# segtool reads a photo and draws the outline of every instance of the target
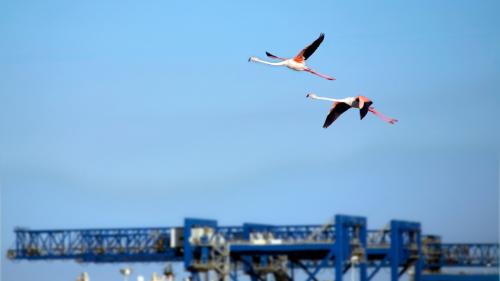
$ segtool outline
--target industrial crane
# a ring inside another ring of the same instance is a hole
[[[305,272],[308,281],[318,281],[319,272],[324,269],[331,269],[337,281],[342,281],[346,272],[355,273],[360,281],[370,281],[383,268],[390,268],[391,281],[400,280],[401,276],[409,273],[413,281],[499,281],[498,243],[443,243],[438,235],[422,235],[420,223],[392,219],[386,228],[378,230],[367,230],[367,218],[359,216],[336,215],[333,222],[322,225],[275,225],[246,223],[241,226],[219,226],[216,220],[186,218],[182,227],[87,229],[35,230],[15,228],[16,239],[14,248],[9,250],[7,254],[10,259],[21,260],[53,260],[68,259],[87,263],[138,262],[182,262],[194,281],[200,281],[203,274],[213,274],[221,281],[236,281],[243,275],[248,275],[252,281],[264,281],[268,275],[273,275],[276,281],[293,281],[297,271]],[[444,268],[484,268],[485,274],[446,274]]]

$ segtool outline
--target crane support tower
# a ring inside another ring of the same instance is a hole
[[[331,223],[320,225],[277,225],[246,223],[241,226],[219,226],[216,220],[186,218],[182,227],[42,230],[15,228],[15,248],[7,251],[8,258],[16,260],[73,260],[86,263],[149,262],[182,262],[194,281],[202,281],[201,275],[211,275],[222,281],[236,281],[245,274],[253,281],[265,281],[271,274],[276,281],[294,281],[296,274],[301,270],[308,281],[318,281],[320,271],[331,270],[336,281],[342,281],[348,272],[361,281],[370,281],[384,268],[389,268],[391,281],[396,281],[406,274],[414,281],[499,281],[499,267],[498,243],[442,243],[439,236],[421,234],[421,223],[397,220],[392,220],[385,228],[377,230],[367,230],[367,218],[358,216],[336,215]]]

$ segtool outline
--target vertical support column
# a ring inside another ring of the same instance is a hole
[[[367,281],[367,246],[368,248],[367,239],[367,226],[366,219],[364,219],[364,223],[362,227],[360,227],[360,234],[359,232],[360,237],[359,237],[361,245],[363,250],[363,254],[360,260],[359,269],[360,279],[358,280],[363,281]]]
[[[421,235],[421,230],[420,223],[403,221],[393,220],[391,222],[391,229],[390,236],[391,240],[390,255],[391,281],[397,281],[404,272],[413,263],[415,271],[415,280],[419,281],[421,273],[422,264]],[[403,269],[400,273],[399,268],[401,265]],[[411,247],[416,245],[417,249]],[[408,240],[404,240],[405,236]]]
[[[399,227],[398,221],[393,220],[391,221],[390,244],[391,242],[390,251],[390,257],[391,277],[391,281],[397,281],[399,278],[399,267],[401,254],[401,235]]]
[[[424,259],[422,252],[422,242],[421,231],[419,230],[416,234],[418,253],[418,259],[416,263],[414,268],[415,272],[414,273],[415,279],[413,280],[418,281],[422,280],[421,279],[421,276]]]
[[[186,218],[184,225],[184,239],[183,243],[184,253],[184,265],[186,270],[192,271],[193,262],[195,258],[194,253],[196,246],[191,245],[190,240],[192,232],[192,228],[201,227],[207,227],[215,229],[217,228],[217,220],[196,219],[190,218]],[[193,276],[194,278],[194,273]]]
[[[342,281],[345,267],[346,269],[346,261],[349,260],[349,265],[352,254],[351,240],[355,240],[359,242],[358,247],[362,247],[359,249],[362,253],[360,261],[361,263],[359,272],[360,276],[360,280],[365,281],[367,277],[366,262],[367,231],[366,226],[366,218],[362,217],[341,215],[335,215],[335,222],[335,281]]]
[[[22,250],[21,252],[22,246],[20,245],[22,245],[21,241],[25,242],[24,241],[24,234],[23,236],[21,232],[17,227],[15,230],[16,239],[15,244],[16,244],[15,253],[15,257],[21,257],[22,255]]]
[[[344,223],[344,216],[336,215],[335,218],[335,245],[334,243],[335,251],[335,281],[342,281],[343,275],[344,262],[345,258],[344,256],[345,248],[348,244],[347,234]]]

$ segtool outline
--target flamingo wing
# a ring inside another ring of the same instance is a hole
[[[365,102],[364,102],[362,107],[360,109],[360,118],[361,120],[365,117],[369,110],[369,107],[374,103],[371,101],[367,101]]]
[[[266,52],[266,55],[271,58],[283,61],[287,59],[279,57],[278,57],[268,52]]]
[[[328,115],[324,123],[323,128],[328,128],[339,116],[350,108],[352,107],[347,104],[342,102],[335,102]]]
[[[312,43],[299,52],[295,58],[294,59],[299,62],[303,62],[303,61],[308,59],[316,50],[320,45],[324,39],[324,35],[322,32],[319,37]]]

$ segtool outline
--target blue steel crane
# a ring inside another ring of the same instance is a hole
[[[308,281],[318,281],[320,270],[331,269],[337,281],[341,281],[347,272],[355,273],[360,281],[370,281],[383,268],[390,268],[391,281],[397,281],[408,272],[414,281],[499,281],[498,243],[442,243],[439,236],[421,235],[421,223],[396,220],[392,220],[385,229],[367,231],[367,222],[365,217],[356,216],[336,215],[333,222],[322,225],[275,225],[246,223],[241,226],[221,226],[214,220],[186,218],[182,227],[87,229],[41,230],[15,229],[16,240],[14,249],[8,250],[8,258],[18,260],[52,260],[67,259],[89,263],[134,262],[182,262],[194,281],[201,281],[200,274],[215,274],[220,281],[237,281],[240,275],[248,275],[252,281],[264,281],[268,275],[273,275],[276,281],[293,281],[298,270],[304,272]],[[482,268],[489,269],[486,274],[445,274],[443,268]]]

